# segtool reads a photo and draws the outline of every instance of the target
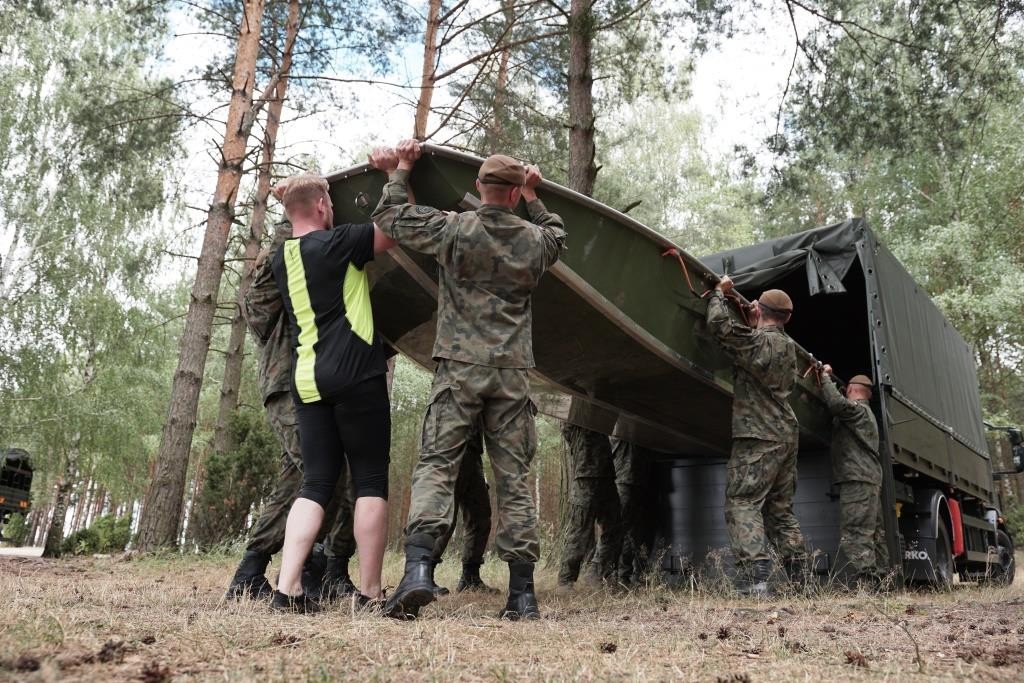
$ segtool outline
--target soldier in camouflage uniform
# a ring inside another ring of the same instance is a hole
[[[534,191],[541,179],[539,170],[498,154],[485,160],[476,181],[483,205],[475,211],[455,213],[407,203],[407,180],[421,149],[415,140],[400,143],[395,164],[391,150],[376,150],[370,161],[390,175],[373,218],[382,231],[405,247],[435,256],[439,264],[438,322],[433,357],[438,360],[422,430],[420,457],[413,476],[407,531],[405,576],[386,604],[385,613],[396,618],[414,617],[421,606],[435,600],[429,576],[434,546],[451,525],[454,487],[467,440],[480,423],[493,470],[499,509],[495,542],[500,557],[510,564],[509,598],[501,616],[513,619],[540,617],[533,586],[533,569],[539,553],[535,507],[527,479],[536,447],[535,406],[529,396],[528,368],[533,367],[531,297],[543,274],[556,262],[565,237],[560,217],[548,212]],[[531,223],[512,213],[521,196],[526,199]]]
[[[622,533],[622,548],[619,560],[618,570],[619,582],[626,587],[639,582],[647,571],[648,539],[644,529],[644,511],[649,482],[649,456],[643,453],[640,447],[625,441],[613,440],[613,454],[615,469],[615,482],[620,502]]]
[[[797,379],[796,346],[783,329],[793,310],[791,298],[780,290],[768,290],[747,310],[757,323],[753,328],[738,322],[730,314],[725,297],[732,289],[732,280],[725,276],[716,286],[707,308],[707,325],[712,335],[733,359],[734,367],[732,433],[733,445],[727,468],[725,516],[733,552],[741,578],[740,587],[744,593],[766,595],[771,566],[768,542],[772,543],[784,560],[791,578],[802,577],[805,553],[803,540],[793,506],[797,477],[796,468],[799,428],[795,414],[788,400]]]
[[[452,538],[460,515],[463,523],[463,539],[461,552],[462,574],[456,588],[457,592],[470,591],[493,593],[498,591],[486,585],[480,576],[480,572],[491,527],[491,511],[489,493],[483,470],[483,436],[478,430],[468,438],[454,489],[455,504],[452,508],[453,518],[445,535],[438,539],[434,552],[434,570],[440,562]],[[441,596],[449,593],[449,589],[435,585],[434,594]]]
[[[622,542],[622,532],[619,497],[615,484],[615,471],[610,442],[606,435],[567,423],[562,427],[562,435],[567,446],[571,476],[568,518],[564,533],[565,545],[558,577],[558,594],[568,594],[579,577],[582,562],[593,543],[595,522],[602,532],[594,555],[594,576],[600,580],[615,581]]]
[[[227,592],[227,598],[239,598],[249,595],[258,598],[269,597],[272,590],[264,574],[272,556],[282,549],[288,512],[302,485],[303,473],[297,419],[291,394],[292,374],[291,340],[286,322],[281,314],[282,302],[270,266],[272,255],[291,234],[291,224],[282,221],[276,228],[272,244],[260,254],[255,265],[253,282],[244,299],[244,315],[259,347],[259,385],[270,424],[282,447],[280,476],[251,530],[249,542]],[[307,565],[308,571],[303,581],[309,583],[309,593],[329,598],[350,594],[355,590],[348,573],[348,563],[355,551],[352,522],[353,499],[346,468],[339,479],[334,500],[327,510],[321,532],[330,529],[322,547],[313,553]]]
[[[831,449],[833,480],[840,490],[840,546],[845,554],[855,581],[875,586],[888,568],[888,553],[885,541],[881,499],[882,468],[879,458],[879,432],[876,419],[870,406],[872,382],[866,375],[856,375],[849,381],[845,398],[830,378],[822,383],[822,392],[828,407],[834,417]],[[831,378],[832,366],[824,365],[824,372]]]

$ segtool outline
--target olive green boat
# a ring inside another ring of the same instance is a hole
[[[731,373],[729,362],[708,336],[704,324],[706,302],[700,296],[719,277],[668,239],[618,211],[554,183],[544,182],[537,191],[549,209],[563,216],[569,239],[560,261],[543,279],[533,298],[535,379],[555,393],[573,397],[571,415],[564,414],[567,401],[545,401],[544,406],[580,424],[665,452],[725,457],[730,449]],[[378,257],[371,270],[372,294],[377,329],[396,348],[429,369],[436,321],[437,265],[433,258],[399,247]],[[470,194],[482,159],[446,148],[427,144],[409,179],[416,201],[444,210],[466,210],[477,200]],[[337,222],[365,222],[378,202],[386,176],[366,164],[328,175]],[[792,399],[807,445],[827,443],[830,423],[813,376],[802,380]],[[801,366],[809,366],[814,360],[801,350]]]

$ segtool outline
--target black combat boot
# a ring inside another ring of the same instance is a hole
[[[382,614],[385,608],[385,602],[384,598],[371,598],[357,591],[352,594],[352,609],[353,613],[362,613],[379,615]]]
[[[540,612],[534,590],[533,574],[534,564],[530,562],[509,562],[509,593],[506,606],[499,614],[499,618],[514,620],[526,619],[533,620],[540,618]]]
[[[790,585],[793,591],[799,593],[805,593],[808,589],[808,564],[804,558],[788,558],[784,560],[784,567]]]
[[[326,568],[320,594],[320,600],[334,600],[356,594],[357,590],[349,574],[348,567],[349,562],[348,558],[334,557],[326,557]]]
[[[246,598],[250,598],[259,600],[269,598],[273,590],[265,575],[266,568],[272,558],[269,554],[256,551],[245,551],[228,588],[225,598],[237,600]]]
[[[463,563],[462,575],[457,585],[457,592],[469,591],[493,594],[496,594],[500,591],[485,584],[480,576],[481,563]]]
[[[316,600],[305,594],[297,596],[289,596],[274,589],[271,601],[271,609],[280,612],[309,613],[314,613],[320,611],[320,607]]]
[[[756,560],[752,565],[746,568],[747,576],[741,581],[737,587],[739,593],[746,596],[763,598],[768,596],[768,582],[771,572],[771,564],[770,560]]]
[[[433,541],[428,537],[409,540],[405,548],[406,557],[404,575],[398,586],[386,602],[384,612],[389,617],[400,619],[413,619],[418,616],[419,608],[435,601],[434,584],[431,575],[433,564]]]
[[[446,587],[438,585],[435,580],[435,573],[438,562],[432,562],[430,570],[430,580],[433,585],[432,589],[436,597],[442,597],[450,594],[450,590]]]
[[[328,562],[323,544],[317,543],[312,549],[303,566],[301,577],[301,581],[304,593],[311,596],[322,597]]]

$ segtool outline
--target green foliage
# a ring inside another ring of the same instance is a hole
[[[202,489],[193,511],[192,537],[200,547],[207,548],[238,537],[245,532],[248,517],[258,503],[270,492],[280,467],[281,448],[267,421],[264,412],[241,409],[234,414],[231,421],[232,442],[238,444],[235,449],[223,454],[211,453],[204,463],[205,474],[202,480]]]
[[[408,3],[395,0],[354,3],[337,0],[319,0],[299,4],[299,29],[293,51],[292,75],[300,76],[289,81],[289,106],[308,112],[324,99],[334,100],[334,106],[344,106],[330,81],[312,77],[330,74],[340,64],[344,64],[346,76],[382,74],[391,67],[399,48],[416,35],[408,27],[422,25],[422,20]],[[289,10],[289,0],[267,0],[261,25],[261,47],[257,64],[257,93],[278,69],[282,61]],[[233,0],[211,0],[189,7],[197,24],[233,43],[243,16],[242,6]],[[219,91],[216,97],[225,97],[230,90],[234,52],[226,50],[212,56],[201,73],[208,85]]]
[[[751,243],[756,239],[753,227],[755,219],[756,189],[749,180],[732,175],[725,160],[712,157],[704,150],[702,122],[697,114],[685,106],[651,98],[645,98],[621,107],[608,116],[608,125],[599,132],[598,148],[604,149],[603,157],[607,165],[598,178],[594,194],[597,199],[619,210],[627,210],[631,217],[676,241],[680,246],[694,254],[706,254]]]
[[[1014,542],[1015,547],[1019,548],[1024,547],[1024,504],[1018,501],[1014,505],[1003,511],[1006,528]]]
[[[4,349],[0,370],[0,442],[29,446],[35,457],[40,488],[62,471],[72,479],[87,470],[120,502],[139,494],[146,483],[149,438],[161,428],[163,403],[153,398],[169,380],[168,354],[177,330],[160,325],[172,317],[165,294],[152,284],[167,235],[158,215],[175,207],[165,191],[165,173],[178,151],[179,109],[166,81],[151,72],[166,32],[163,3],[143,5],[125,0],[65,3],[40,0],[4,8],[0,35],[0,166],[9,182],[0,183],[0,226],[6,255],[0,266],[0,348]]]
[[[1024,329],[1017,323],[1024,311],[1020,292],[1024,290],[1024,216],[1020,180],[1024,172],[1020,102],[1024,94],[1024,37],[1019,29],[1024,7],[980,2],[891,3],[862,0],[852,3],[824,3],[822,13],[849,21],[844,28],[824,21],[806,40],[806,62],[787,105],[785,134],[769,141],[779,156],[763,206],[769,234],[785,234],[856,215],[864,216],[975,349],[985,411],[993,419],[1017,423],[1024,420]]]
[[[65,538],[61,545],[61,552],[65,554],[84,555],[114,553],[123,551],[131,539],[131,516],[115,517],[111,515],[105,515],[96,520],[87,528],[78,531]]]
[[[449,126],[459,132],[451,137],[461,146],[486,154],[502,152],[540,165],[546,178],[565,184],[568,171],[568,78],[570,1],[558,0],[531,6],[517,6],[511,30],[508,13],[498,14],[462,38],[471,49],[483,53],[502,36],[515,47],[509,52],[506,83],[499,82],[500,59],[491,60],[452,82],[450,90],[460,107],[450,115]],[[591,16],[586,29],[592,34],[593,96],[597,131],[614,135],[616,114],[639,100],[679,101],[686,96],[691,56],[702,53],[730,31],[732,4],[721,0],[684,0],[680,2],[652,2],[629,0],[598,0],[590,5]],[[613,164],[599,141],[597,148],[597,164],[606,170]],[[684,57],[666,55],[682,46]],[[530,40],[531,35],[554,33],[541,40]]]
[[[14,513],[9,516],[6,522],[2,527],[2,540],[16,546],[23,546],[27,540],[31,529],[27,522],[26,517],[20,513]]]

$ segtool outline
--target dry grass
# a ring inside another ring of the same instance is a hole
[[[170,557],[127,561],[109,558],[58,561],[0,558],[0,587],[8,605],[0,632],[0,680],[142,680],[151,682],[192,679],[228,681],[429,680],[677,680],[730,681],[969,679],[1001,681],[1024,680],[1024,586],[997,588],[961,587],[947,593],[906,593],[889,596],[831,596],[818,599],[788,598],[759,603],[656,588],[620,596],[596,590],[560,600],[553,595],[554,576],[546,572],[538,578],[543,620],[533,623],[509,623],[494,618],[504,598],[451,596],[424,610],[422,619],[410,624],[358,615],[343,607],[317,616],[276,616],[262,604],[221,603],[221,596],[233,570],[234,557]],[[484,578],[494,585],[504,584],[504,568],[494,561],[484,568]],[[454,587],[458,566],[447,562],[439,571],[441,582]],[[385,575],[394,582],[400,575],[399,558],[391,557]]]

